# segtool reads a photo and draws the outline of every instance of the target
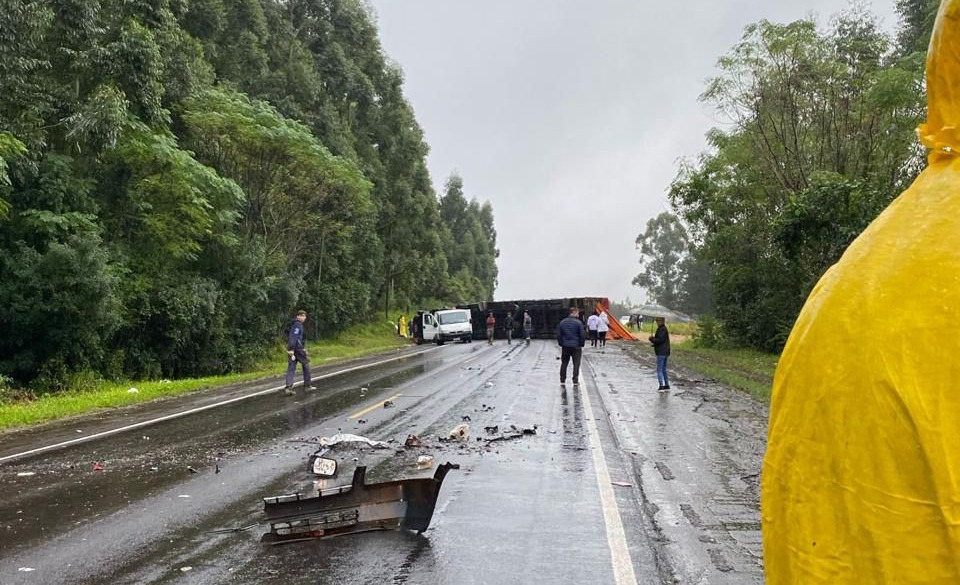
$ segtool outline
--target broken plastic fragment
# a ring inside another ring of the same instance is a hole
[[[350,442],[362,442],[377,448],[386,448],[390,447],[387,443],[370,439],[365,437],[353,434],[338,433],[331,437],[321,437],[319,440],[319,445],[327,447],[341,443]]]
[[[417,460],[416,467],[419,469],[426,469],[432,467],[434,462],[434,457],[429,455],[420,455]]]
[[[469,425],[463,423],[458,425],[451,430],[449,434],[449,438],[455,440],[459,440],[463,441],[467,439],[469,435]]]

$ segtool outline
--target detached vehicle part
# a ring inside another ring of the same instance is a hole
[[[459,469],[459,465],[448,462],[438,467],[433,478],[415,478],[372,484],[365,484],[366,467],[356,467],[351,485],[320,490],[317,497],[306,497],[300,493],[263,498],[265,515],[270,525],[270,531],[262,536],[261,542],[273,544],[317,538],[326,538],[346,534],[378,530],[413,530],[421,533],[428,528],[444,478],[450,469]]]

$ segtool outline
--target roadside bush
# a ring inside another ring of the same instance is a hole
[[[698,347],[720,349],[728,348],[731,345],[723,330],[722,322],[714,317],[706,315],[698,319],[697,326],[692,334],[694,346]]]
[[[104,383],[104,380],[97,372],[87,369],[71,374],[68,379],[67,390],[76,393],[83,393],[94,392],[100,389]]]

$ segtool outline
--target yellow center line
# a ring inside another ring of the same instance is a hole
[[[384,400],[354,414],[348,417],[350,419],[356,419],[362,416],[379,408],[383,408],[385,402],[392,401],[401,396],[402,395],[398,393]]]

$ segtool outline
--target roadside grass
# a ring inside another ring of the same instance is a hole
[[[0,403],[0,431],[66,418],[104,408],[114,408],[182,394],[197,390],[283,374],[287,351],[279,343],[262,361],[249,372],[180,380],[101,382],[89,390],[44,395],[35,399]],[[397,336],[393,325],[383,320],[350,328],[335,338],[310,341],[308,347],[314,364],[353,358],[406,346],[410,341]],[[129,392],[130,388],[136,388],[138,392]]]
[[[717,349],[697,347],[690,341],[672,345],[671,359],[678,367],[694,371],[717,380],[723,384],[746,392],[763,401],[769,401],[774,374],[779,356],[754,350],[744,349]]]

